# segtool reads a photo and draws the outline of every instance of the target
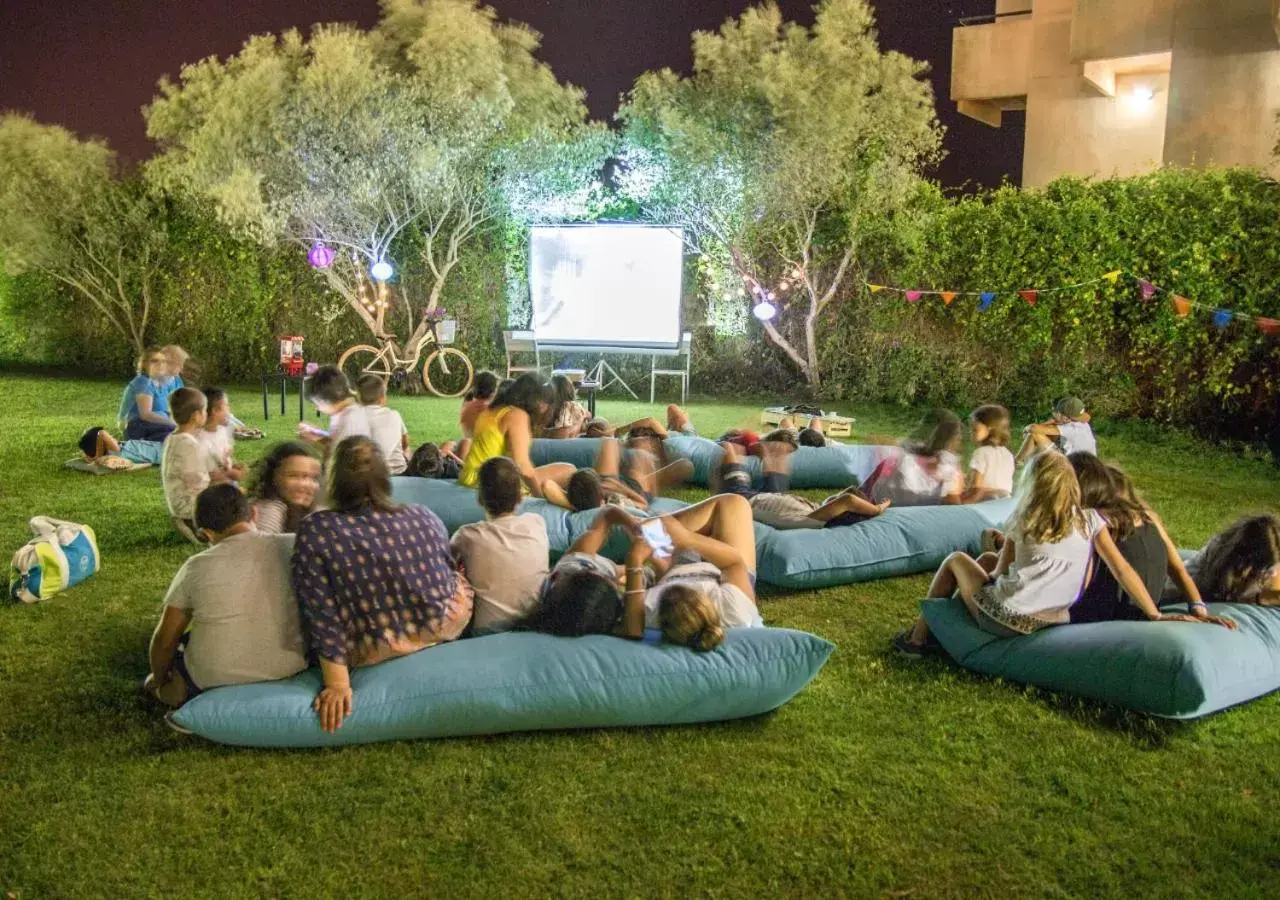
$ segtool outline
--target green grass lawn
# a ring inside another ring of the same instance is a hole
[[[1280,695],[1188,725],[1162,722],[967,674],[942,662],[907,663],[887,652],[891,636],[911,619],[927,576],[762,598],[766,621],[823,635],[839,647],[819,677],[789,705],[761,719],[703,726],[520,735],[287,752],[224,748],[170,732],[138,689],[162,593],[189,549],[169,530],[157,471],[97,478],[61,469],[83,427],[109,422],[122,384],[0,376],[0,536],[11,551],[27,539],[25,519],[39,513],[89,523],[97,530],[104,567],[91,581],[40,606],[0,607],[0,891],[11,897],[213,897],[641,895],[1144,896],[1275,896],[1279,880]],[[1280,478],[1274,468],[1157,428],[1098,423],[1102,455],[1127,467],[1182,545],[1197,545],[1240,513],[1280,507]],[[450,437],[458,404],[423,398],[395,399],[415,439]],[[693,404],[694,420],[708,433],[754,421],[758,405]],[[859,435],[903,433],[912,411],[848,407]],[[252,390],[232,394],[236,413],[260,425],[261,404]],[[604,401],[600,413],[616,420],[640,414],[642,406]],[[286,437],[297,422],[292,412],[268,423],[270,438]],[[269,441],[237,446],[246,460],[261,454]]]

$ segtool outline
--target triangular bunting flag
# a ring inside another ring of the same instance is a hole
[[[1156,292],[1156,286],[1147,280],[1139,280],[1141,295],[1141,299],[1145,302],[1151,300],[1154,296]]]
[[[1035,306],[1037,302],[1039,292],[1036,290],[1021,290],[1017,293],[1030,305]]]
[[[1121,270],[1114,270],[1103,275],[1102,278],[1106,279],[1113,285],[1115,285],[1122,272]]]
[[[885,285],[877,284],[868,284],[869,289],[871,293],[876,293],[882,291],[886,289]]]
[[[1233,314],[1230,310],[1222,309],[1217,309],[1213,314],[1213,324],[1220,329],[1226,328],[1232,320]]]
[[[985,292],[980,295],[980,300],[978,308],[980,312],[984,312],[988,310],[997,295],[995,292]]]
[[[1183,297],[1175,295],[1172,300],[1173,305],[1176,317],[1184,318],[1189,315],[1191,308],[1191,302]]]
[[[949,306],[954,301],[957,296],[957,293],[953,291],[943,291],[940,295],[945,305]]]
[[[1280,333],[1280,320],[1270,318],[1260,317],[1256,319],[1256,324],[1261,332],[1269,336],[1274,336]]]
[[[920,300],[922,292],[918,290],[909,290],[905,292],[906,300],[910,303],[914,303]]]

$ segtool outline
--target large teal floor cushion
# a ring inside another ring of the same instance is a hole
[[[352,673],[353,713],[333,734],[323,733],[311,705],[322,683],[317,669],[284,681],[219,688],[197,696],[172,715],[177,725],[219,743],[258,747],[319,747],[403,739],[438,738],[526,731],[682,724],[736,719],[768,713],[789,701],[816,675],[834,649],[834,644],[804,632],[781,629],[732,629],[718,650],[702,654],[674,645],[654,645],[605,636],[571,639],[528,633],[503,634],[454,642]]]
[[[811,489],[840,489],[861,483],[871,474],[885,448],[874,445],[838,444],[825,448],[799,447],[792,457],[791,487],[798,490]],[[712,474],[720,465],[722,450],[716,442],[706,438],[672,434],[665,443],[670,454],[690,459],[694,466],[693,483],[704,486],[709,485]],[[758,486],[762,476],[761,462],[756,456],[744,457],[743,463]]]
[[[1155,716],[1188,720],[1226,709],[1280,689],[1280,609],[1211,603],[1211,612],[1237,621],[1239,631],[1193,623],[1110,622],[1057,626],[1016,638],[998,638],[979,629],[959,599],[936,599],[923,602],[924,616],[940,643],[959,664],[980,673],[1105,702]]]
[[[478,502],[476,490],[458,485],[455,481],[400,476],[391,478],[393,497],[399,503],[424,505],[441,517],[450,535],[466,524],[482,521],[486,515]],[[546,521],[552,557],[557,559],[594,521],[600,511],[571,512],[539,499],[526,499],[519,511],[538,513]],[[620,562],[625,555],[629,542],[621,529],[615,529],[602,553]],[[665,514],[677,511],[688,504],[669,498],[658,498],[650,507],[650,513]]]
[[[855,525],[819,530],[779,530],[757,527],[758,579],[771,585],[794,589],[827,587],[932,571],[952,552],[960,550],[976,555],[980,552],[982,530],[1002,527],[1014,509],[1014,500],[1006,499],[971,505],[891,508],[877,517]]]
[[[792,487],[796,489],[840,489],[860,483],[870,475],[884,449],[873,445],[839,445],[822,448],[800,447],[792,457]],[[722,450],[715,441],[703,437],[672,434],[664,443],[671,459],[684,458],[690,460],[694,468],[691,484],[707,487],[720,464]],[[579,468],[593,467],[601,442],[597,439],[574,438],[561,440],[536,439],[532,442],[531,460],[536,467],[557,462],[569,463]],[[746,456],[743,463],[758,485],[762,474],[760,459]]]

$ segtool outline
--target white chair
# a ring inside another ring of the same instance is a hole
[[[675,352],[662,354],[654,353],[651,356],[650,393],[650,404],[654,404],[657,377],[661,376],[676,377],[680,379],[681,397],[681,405],[684,405],[686,401],[691,369],[691,352],[692,336],[691,332],[684,332],[681,337],[680,345]],[[674,356],[678,363],[680,356],[684,358],[684,368],[657,368],[657,361],[660,355],[666,358]]]
[[[514,331],[504,330],[503,335],[506,357],[507,379],[519,374],[529,372],[540,374],[540,361],[537,344],[534,339],[533,333],[529,331]],[[514,357],[519,353],[533,354],[535,358],[533,365],[518,364]]]

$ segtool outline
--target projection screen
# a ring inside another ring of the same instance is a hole
[[[531,228],[529,273],[533,315],[534,338],[541,344],[603,348],[671,349],[680,345],[683,247],[681,231],[673,227],[605,224],[573,226],[535,226]]]

